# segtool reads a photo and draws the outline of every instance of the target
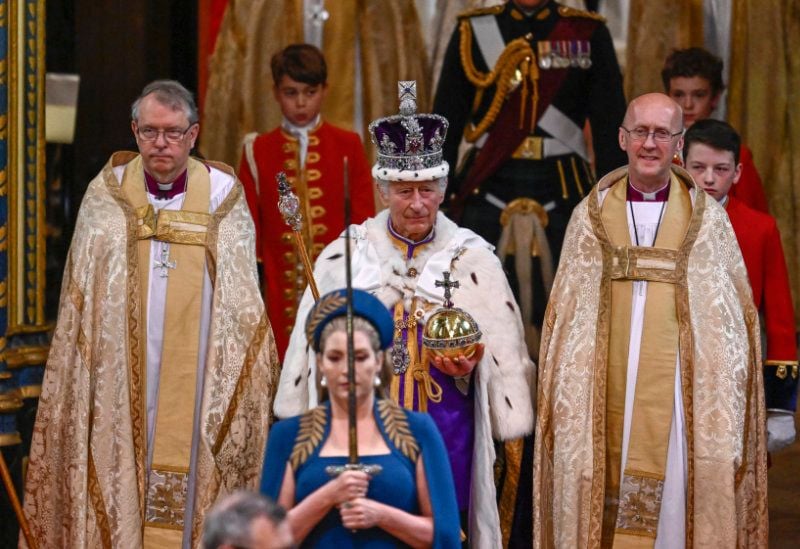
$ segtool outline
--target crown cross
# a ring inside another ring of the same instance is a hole
[[[410,116],[416,113],[417,102],[416,81],[398,81],[398,95],[400,106],[400,113],[405,116]]]
[[[423,150],[423,139],[421,135],[412,135],[408,140],[406,148],[406,152],[416,154]]]
[[[443,271],[443,281],[437,280],[435,282],[435,287],[444,287],[444,308],[452,308],[453,304],[451,300],[451,288],[455,289],[460,287],[460,283],[456,280],[450,281],[450,271]]]

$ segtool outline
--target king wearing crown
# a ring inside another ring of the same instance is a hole
[[[386,209],[362,224],[350,226],[353,286],[374,294],[391,312],[395,323],[390,357],[394,373],[385,395],[405,408],[429,413],[443,435],[455,483],[463,530],[471,547],[500,547],[502,540],[493,469],[496,457],[493,440],[515,440],[532,432],[535,371],[526,349],[519,310],[492,246],[470,230],[459,227],[439,212],[450,168],[441,156],[449,122],[442,116],[416,113],[416,83],[399,82],[400,113],[373,121],[368,128],[379,155],[371,171]],[[303,325],[297,324],[291,336],[275,404],[275,414],[281,418],[299,414],[319,404],[317,357],[308,347]],[[427,320],[444,305],[447,294],[449,305],[466,312],[480,328],[480,342],[460,353],[434,354],[423,337]],[[345,286],[345,235],[323,249],[313,271],[321,294]],[[298,309],[298,318],[305,318],[314,301],[307,289]]]

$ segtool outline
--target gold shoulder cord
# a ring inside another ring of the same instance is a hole
[[[482,73],[476,69],[472,55],[472,36],[470,22],[465,19],[460,22],[460,51],[463,67],[468,80],[478,88],[472,108],[473,114],[477,111],[486,88],[496,84],[497,89],[489,108],[481,121],[465,128],[464,136],[467,141],[474,142],[495,122],[506,97],[516,82],[521,81],[523,85],[520,115],[520,128],[523,122],[528,91],[528,81],[532,86],[533,90],[531,126],[534,126],[536,109],[538,102],[538,68],[535,55],[527,36],[518,38],[508,43],[499,58],[494,68],[487,73]],[[521,74],[515,79],[517,71]]]
[[[606,18],[598,13],[581,10],[574,8],[566,6],[559,6],[558,10],[559,14],[563,17],[577,17],[590,19],[602,22],[606,22]]]

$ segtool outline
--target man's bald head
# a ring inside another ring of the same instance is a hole
[[[679,105],[665,94],[657,93],[649,93],[633,99],[628,106],[619,134],[620,147],[628,154],[628,171],[631,184],[642,192],[654,192],[668,183],[671,163],[676,153],[681,149],[683,141],[682,111]]]
[[[636,115],[637,110],[656,108],[662,108],[672,112],[672,123],[671,125],[672,133],[683,130],[682,126],[683,114],[680,105],[668,96],[662,93],[649,93],[634,98],[628,105],[625,116],[623,120],[623,127],[632,128],[632,120]]]

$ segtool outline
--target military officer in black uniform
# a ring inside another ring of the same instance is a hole
[[[448,205],[453,216],[491,242],[496,242],[500,233],[499,219],[502,208],[520,196],[536,200],[548,213],[547,235],[556,263],[571,209],[587,194],[596,178],[627,162],[617,143],[617,134],[626,108],[620,72],[610,35],[600,15],[573,9],[548,0],[513,0],[501,5],[473,10],[461,15],[445,55],[433,110],[450,120],[450,138],[444,146],[444,156],[455,167],[461,134],[474,145],[448,189]],[[592,174],[583,129],[587,119],[591,128],[596,174]]]
[[[589,192],[597,177],[628,162],[616,139],[626,108],[620,71],[608,29],[599,15],[569,8],[549,0],[513,0],[501,5],[473,10],[461,15],[444,58],[433,110],[450,120],[450,138],[444,143],[444,157],[454,169],[448,189],[447,214],[495,244],[501,233],[501,213],[505,222],[514,211],[534,213],[551,253],[541,253],[541,246],[532,246],[532,279],[527,281],[508,265],[509,278],[532,330],[541,325],[548,293],[546,263],[557,265],[565,230],[574,206]],[[498,448],[498,501],[504,546],[529,547],[531,538],[532,436]],[[593,173],[583,128],[589,120],[594,153]],[[457,157],[461,135],[472,145],[459,166]],[[538,338],[527,339],[534,357],[538,351]]]

